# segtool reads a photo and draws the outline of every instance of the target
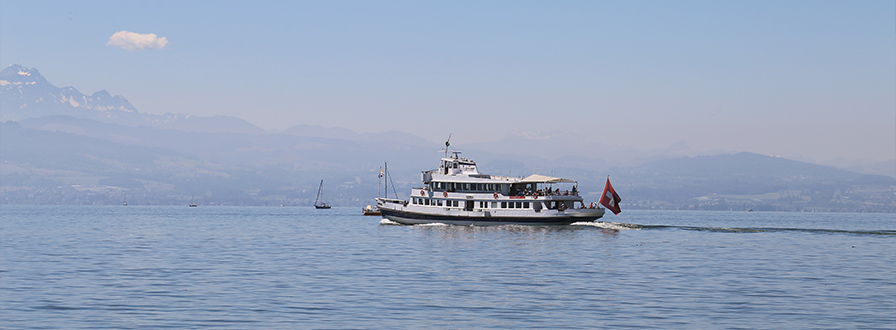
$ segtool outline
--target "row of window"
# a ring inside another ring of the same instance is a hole
[[[533,202],[524,201],[509,202],[505,201],[500,202],[494,201],[478,201],[479,209],[489,209],[487,208],[495,209],[501,208],[502,209],[529,209],[533,206]],[[414,197],[411,204],[429,206],[436,206],[459,207],[459,200],[434,199],[426,198]],[[535,203],[540,204],[534,208],[540,209],[541,203],[539,202],[534,202]]]
[[[456,200],[451,200],[435,199],[423,198],[413,197],[412,200],[412,204],[418,205],[435,206],[449,206],[458,207],[460,201]]]
[[[503,191],[502,187],[499,187],[499,184],[487,183],[466,183],[444,182],[434,182],[432,187],[436,190],[453,191],[487,191],[491,192],[496,191]]]

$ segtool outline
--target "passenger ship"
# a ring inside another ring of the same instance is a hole
[[[585,204],[575,185],[569,190],[552,189],[554,184],[567,183],[577,184],[573,180],[537,175],[521,178],[491,175],[480,173],[475,162],[459,156],[460,152],[455,152],[449,157],[446,149],[446,157],[442,158],[438,169],[422,172],[423,187],[412,188],[408,200],[377,198],[377,206],[384,218],[402,224],[416,224],[439,223],[455,225],[500,225],[509,224],[532,225],[566,225],[576,222],[593,221],[602,217],[606,211],[595,203]]]

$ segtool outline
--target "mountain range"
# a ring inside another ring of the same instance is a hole
[[[361,206],[372,203],[373,197],[387,193],[376,175],[388,160],[390,195],[404,196],[409,188],[420,184],[420,171],[436,167],[442,145],[403,132],[357,133],[348,129],[298,125],[281,132],[267,132],[239,118],[222,116],[202,117],[178,114],[153,115],[139,112],[124,97],[101,91],[88,96],[71,87],[58,88],[49,83],[37,70],[14,65],[0,72],[0,204],[118,204],[126,197],[129,204],[182,204],[194,197],[200,205],[311,205],[321,178],[328,201],[338,206]],[[683,209],[729,209],[896,212],[896,177],[862,173],[752,153],[682,156],[687,147],[679,142],[664,150],[647,152],[590,144],[572,134],[560,133],[536,136],[521,132],[499,142],[463,145],[464,155],[477,161],[485,173],[515,176],[537,173],[576,179],[580,188],[595,200],[609,174],[626,207],[637,208]],[[587,152],[571,155],[545,153],[558,141],[574,144]],[[595,151],[629,153],[626,162],[601,159]]]
[[[146,126],[154,128],[201,132],[226,132],[263,133],[264,130],[244,120],[233,117],[225,116],[200,117],[181,114],[154,115],[137,111],[125,98],[119,95],[112,96],[105,89],[88,96],[83,94],[73,87],[56,87],[46,80],[35,67],[30,69],[20,65],[12,65],[0,71],[0,121],[17,121],[25,119],[56,115],[61,115],[129,126]]]

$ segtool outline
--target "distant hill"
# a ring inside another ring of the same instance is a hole
[[[128,145],[166,149],[208,161],[236,166],[255,167],[275,166],[330,169],[335,171],[353,168],[375,169],[385,161],[391,159],[409,165],[421,163],[410,160],[411,156],[421,152],[438,150],[437,145],[414,136],[406,137],[390,132],[359,134],[349,131],[347,139],[318,136],[328,136],[314,131],[304,134],[263,134],[187,131],[171,129],[159,129],[145,126],[133,127],[64,116],[50,116],[23,120],[17,123],[22,127],[35,130],[65,132]]]
[[[750,179],[766,179],[784,182],[807,180],[826,183],[841,182],[848,182],[856,184],[863,184],[879,182],[894,182],[896,179],[890,178],[880,175],[867,175],[820,165],[811,164],[787,159],[746,152],[732,154],[676,158],[649,162],[633,168],[632,172],[641,175],[662,175],[666,177],[699,178],[704,177]]]
[[[378,192],[378,170],[388,161],[391,178],[389,186],[404,199],[409,188],[420,186],[420,171],[437,168],[443,145],[403,132],[357,133],[348,129],[298,125],[279,133],[266,132],[240,119],[226,116],[202,117],[170,114],[161,116],[140,113],[124,98],[101,91],[87,97],[71,87],[57,88],[45,80],[37,70],[14,65],[0,71],[0,184],[0,204],[117,204],[127,195],[129,204],[183,204],[193,195],[199,204],[250,205],[311,205],[321,178],[334,206],[359,206],[370,204]],[[588,200],[596,201],[608,174],[623,199],[623,208],[812,211],[896,212],[896,177],[867,174],[752,153],[721,154],[709,156],[681,157],[689,151],[685,143],[673,143],[667,150],[641,151],[592,143],[576,133],[517,133],[500,142],[451,146],[477,162],[485,173],[512,176],[524,176],[535,173],[575,179]],[[554,147],[563,143],[572,147],[576,153],[561,152]]]
[[[893,188],[896,188],[896,179],[888,176],[863,174],[829,167],[751,153],[743,152],[734,154],[677,158],[654,161],[622,171],[623,188],[645,206],[666,207],[673,205],[686,206],[690,208],[712,208],[725,209],[747,205],[762,205],[780,210],[799,210],[807,208],[815,210],[874,210],[894,207]]]
[[[282,198],[291,205],[299,205],[313,201],[319,179],[325,179],[333,202],[369,205],[377,192],[377,174],[384,161],[395,161],[390,167],[395,185],[400,185],[403,192],[419,179],[419,173],[432,159],[411,160],[414,155],[429,154],[438,148],[433,144],[421,146],[413,143],[386,142],[392,138],[390,134],[368,136],[369,140],[359,141],[304,137],[280,134],[216,133],[189,132],[141,127],[131,127],[63,116],[51,116],[0,124],[0,197],[8,203],[57,203],[64,198],[69,203],[117,203],[113,195],[138,193],[142,198],[129,198],[129,204],[173,204],[191,195],[220,204],[241,205],[278,205]]]
[[[277,134],[205,133],[126,126],[61,116],[0,123],[0,203],[35,203],[116,204],[127,195],[129,204],[177,204],[194,195],[199,202],[229,205],[278,205],[282,199],[289,205],[311,205],[319,180],[324,179],[332,203],[338,206],[370,204],[377,193],[377,174],[384,161],[388,161],[395,191],[404,198],[409,188],[420,185],[420,170],[435,168],[439,156],[437,143],[391,142],[389,135],[358,141]],[[586,159],[548,159],[494,154],[473,150],[464,154],[478,161],[486,173],[517,176],[539,173],[575,179],[588,200],[596,200],[609,172],[625,208],[820,211],[896,212],[896,200],[893,196],[896,179],[886,176],[862,174],[779,158],[747,153],[665,159],[625,168],[597,168]]]
[[[29,69],[20,65],[12,65],[0,71],[0,121],[19,121],[25,119],[56,115],[60,115],[131,126],[147,126],[166,129],[176,129],[186,131],[219,132],[264,133],[264,130],[241,119],[225,116],[202,117],[180,114],[153,115],[139,112],[133,105],[120,95],[111,96],[105,89],[88,96],[73,87],[56,87],[43,77],[37,69]]]

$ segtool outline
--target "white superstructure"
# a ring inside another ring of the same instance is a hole
[[[560,225],[583,221],[593,221],[603,216],[605,210],[593,203],[586,205],[580,195],[575,181],[571,180],[540,175],[534,175],[524,178],[491,175],[480,173],[475,162],[460,156],[460,152],[455,152],[450,156],[442,157],[438,170],[423,171],[422,176],[423,187],[412,188],[408,201],[378,197],[377,204],[384,218],[403,224],[441,223],[459,225],[527,224],[532,225]],[[560,189],[553,186],[572,183],[571,189]]]

